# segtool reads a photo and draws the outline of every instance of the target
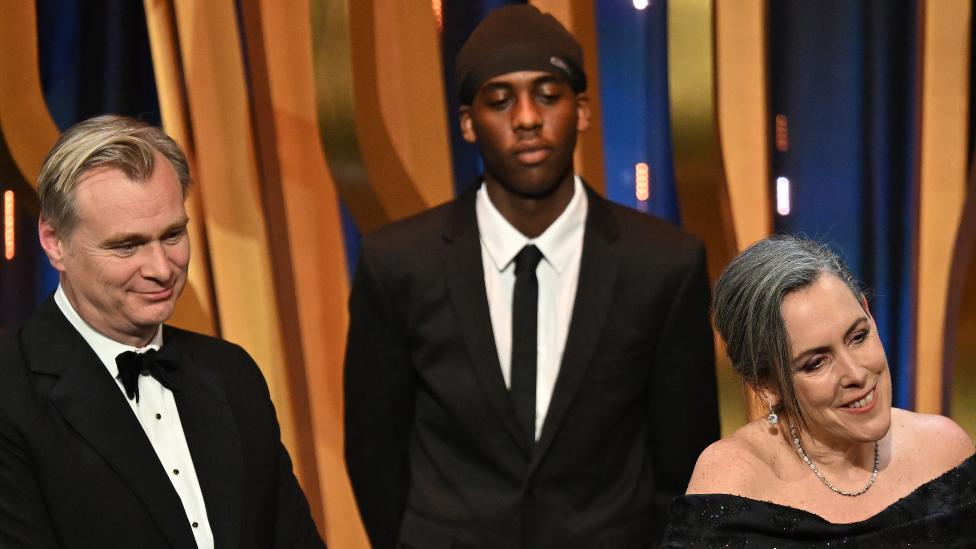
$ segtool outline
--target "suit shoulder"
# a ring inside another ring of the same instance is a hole
[[[9,361],[9,359],[15,355],[15,350],[18,345],[17,334],[16,332],[4,332],[0,334],[0,356],[3,360],[1,362],[5,363]]]
[[[215,371],[251,377],[258,377],[264,383],[262,374],[255,361],[245,349],[239,345],[219,338],[179,328],[169,325],[165,325],[164,332],[164,344],[177,344],[181,352],[188,354],[200,363]]]
[[[387,224],[369,233],[362,238],[361,246],[364,252],[379,253],[393,253],[406,249],[413,249],[417,246],[429,246],[432,240],[440,238],[448,218],[450,212],[457,201],[451,201],[399,220]]]
[[[681,263],[697,262],[704,253],[704,244],[698,237],[667,221],[606,200],[610,212],[617,226],[619,241],[625,245],[639,248],[646,253],[664,254]]]
[[[21,392],[27,385],[27,366],[19,350],[18,332],[7,332],[0,335],[0,376],[4,380],[0,385],[0,396],[8,391]]]
[[[618,225],[621,238],[650,239],[695,248],[703,246],[701,240],[697,237],[670,222],[651,215],[639,212],[631,208],[615,203],[607,201],[611,212]]]
[[[213,352],[219,352],[243,354],[247,354],[241,346],[235,344],[220,338],[192,331],[166,324],[164,328],[164,343],[174,342],[178,342],[181,346]]]

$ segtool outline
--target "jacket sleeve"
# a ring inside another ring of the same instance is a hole
[[[277,502],[277,512],[275,549],[325,549],[325,545],[321,538],[313,521],[307,500],[293,473],[292,463],[285,447],[279,443],[278,487]]]
[[[655,514],[658,530],[662,532],[672,498],[685,492],[698,457],[707,446],[719,438],[720,430],[714,348],[714,338],[709,319],[710,295],[704,249],[699,245],[694,261],[686,272],[671,306],[654,355],[654,363],[649,389],[649,427],[651,451],[654,458],[657,491]]]
[[[0,408],[0,547],[14,547],[27,549],[56,548],[60,546],[55,538],[54,529],[38,483],[30,457],[16,428],[3,416],[4,411]]]
[[[237,421],[243,421],[241,427],[248,424],[248,419],[258,425],[268,421],[270,431],[261,430],[262,433],[268,433],[269,437],[263,441],[270,448],[277,453],[277,459],[273,462],[275,467],[271,472],[274,476],[274,504],[273,545],[274,549],[325,549],[325,545],[318,531],[306,497],[293,471],[293,463],[286,448],[281,441],[281,431],[276,412],[266,381],[258,365],[244,349],[235,346],[239,358],[232,363],[246,363],[249,367],[244,370],[251,373],[250,377],[266,407],[259,420],[254,415]],[[254,406],[254,393],[246,391],[247,396],[241,405],[250,408]],[[239,387],[248,385],[241,378],[237,378]]]
[[[408,442],[411,428],[415,381],[411,368],[402,328],[396,317],[386,289],[377,275],[368,246],[364,245],[355,275],[349,304],[350,322],[344,371],[345,405],[345,456],[350,479],[364,525],[374,549],[385,549],[396,547],[400,524],[405,509],[409,484]]]

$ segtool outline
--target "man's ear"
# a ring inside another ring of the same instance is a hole
[[[53,268],[60,272],[64,272],[64,266],[63,261],[65,253],[64,249],[65,245],[52,225],[41,215],[38,222],[38,233],[39,241]]]
[[[461,105],[459,109],[459,119],[461,132],[463,139],[469,143],[475,143],[477,140],[477,136],[474,129],[470,105]]]
[[[588,96],[584,91],[576,94],[575,102],[576,100],[577,119],[578,117],[576,128],[579,132],[585,131],[589,126],[591,113],[589,103]]]

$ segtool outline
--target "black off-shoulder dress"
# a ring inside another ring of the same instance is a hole
[[[976,456],[972,456],[957,467],[924,484],[908,495],[866,520],[847,524],[833,524],[812,513],[790,507],[728,494],[710,494],[688,495],[675,498],[670,511],[670,521],[663,544],[665,548],[774,548],[784,549],[833,547],[856,548],[976,548]]]

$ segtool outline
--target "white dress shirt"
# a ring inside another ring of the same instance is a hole
[[[476,206],[477,223],[479,228],[485,283],[496,348],[506,387],[511,387],[512,309],[515,278],[514,258],[525,245],[534,244],[544,255],[536,270],[538,285],[536,411],[535,422],[535,438],[539,438],[559,371],[576,295],[588,201],[581,181],[576,177],[574,181],[574,196],[559,217],[537,238],[531,239],[522,234],[505,219],[492,203],[484,186],[477,191]]]
[[[99,333],[80,317],[59,284],[54,298],[61,311],[94,351],[118,386],[125,400],[129,405],[145,432],[160,462],[181,500],[197,545],[200,549],[213,549],[214,542],[201,489],[193,464],[172,391],[162,386],[154,377],[141,375],[138,379],[140,402],[127,398],[121,380],[117,379],[118,371],[116,356],[125,351],[145,352],[150,349],[158,349],[163,345],[162,325],[157,331],[151,343],[145,347],[137,348],[113,340]],[[140,440],[131,442],[139,445]]]

